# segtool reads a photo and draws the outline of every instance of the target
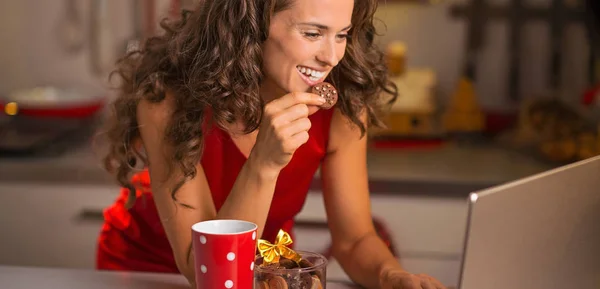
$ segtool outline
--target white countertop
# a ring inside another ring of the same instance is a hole
[[[45,268],[0,266],[0,288],[5,289],[103,289],[186,289],[190,288],[187,281],[182,275],[168,274],[157,274],[125,272],[114,272],[87,270],[61,269]],[[327,282],[327,289],[341,289],[358,288],[341,283]]]

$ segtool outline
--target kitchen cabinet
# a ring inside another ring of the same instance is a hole
[[[102,224],[102,220],[86,219],[81,217],[87,208],[96,209],[105,207],[112,203],[118,192],[118,188],[107,186],[59,185],[1,184],[0,189],[0,205],[2,217],[0,223],[0,265],[41,266],[76,268],[94,268],[96,240]]]
[[[415,273],[423,273],[431,275],[448,285],[456,285],[458,280],[468,209],[468,204],[466,198],[449,198],[425,196],[420,197],[416,194],[407,195],[381,194],[372,194],[371,199],[371,205],[372,215],[382,221],[389,230],[400,256],[403,266],[408,270]],[[297,249],[323,251],[330,242],[329,232],[325,229],[305,228],[301,226],[295,229]],[[326,222],[325,210],[320,192],[312,192],[308,196],[306,204],[297,218],[298,221],[321,222]],[[328,268],[328,277],[333,279],[349,280],[334,259]]]
[[[64,267],[71,268],[94,268],[96,240],[102,224],[101,220],[84,218],[86,212],[96,212],[112,203],[118,194],[118,188],[111,186],[81,185],[33,185],[15,184],[0,184],[0,202],[3,216],[0,222],[0,264],[5,265]],[[458,277],[467,213],[467,201],[459,198],[444,198],[391,195],[372,195],[371,202],[373,215],[383,221],[390,231],[401,257],[402,264],[409,270],[416,273],[426,273],[436,277],[446,284],[455,285]],[[329,244],[330,238],[328,230],[298,227],[295,231],[297,249],[324,252]],[[301,221],[327,222],[320,192],[311,192],[303,209],[297,219]],[[337,262],[332,259],[328,271],[328,278],[335,280],[349,280]]]

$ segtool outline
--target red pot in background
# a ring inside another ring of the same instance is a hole
[[[0,109],[4,114],[40,117],[63,118],[79,119],[92,117],[102,109],[106,104],[107,97],[100,94],[87,92],[76,89],[64,89],[52,87],[35,87],[37,88],[25,89],[12,92],[4,96],[0,96]]]

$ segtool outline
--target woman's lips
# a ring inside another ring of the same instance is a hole
[[[300,75],[303,80],[310,86],[312,86],[322,82],[326,75],[326,73],[321,71],[319,71],[306,67],[301,66],[297,66],[296,69]]]

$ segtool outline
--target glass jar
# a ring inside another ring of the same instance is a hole
[[[317,253],[302,251],[295,251],[302,256],[302,261],[298,264],[291,260],[283,258],[277,263],[263,265],[263,259],[260,255],[256,257],[254,272],[254,289],[326,289],[326,271],[328,260],[322,255]]]

